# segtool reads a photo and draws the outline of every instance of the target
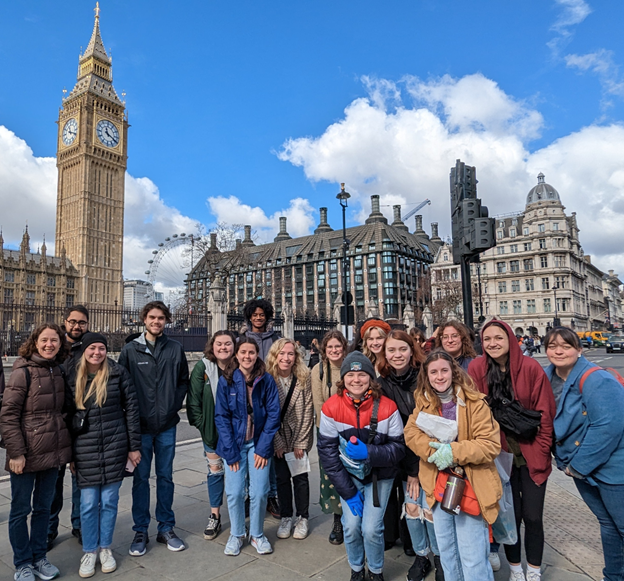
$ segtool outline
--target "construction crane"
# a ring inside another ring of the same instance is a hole
[[[402,220],[405,221],[408,219],[425,206],[431,204],[431,202],[429,199],[425,199],[424,201],[419,204],[413,209],[403,216]]]

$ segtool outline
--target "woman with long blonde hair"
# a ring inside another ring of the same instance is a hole
[[[118,508],[119,491],[128,465],[135,467],[141,460],[141,434],[138,401],[133,383],[126,369],[107,357],[107,342],[105,336],[95,333],[86,333],[82,340],[83,353],[77,365],[75,383],[75,400],[77,411],[73,419],[74,443],[74,462],[77,484],[81,494],[80,505],[84,553],[80,563],[79,575],[84,578],[93,576],[99,552],[102,573],[109,573],[115,570],[117,565],[111,549]]]
[[[281,520],[277,533],[278,538],[289,538],[294,527],[293,538],[300,540],[306,538],[308,534],[309,502],[309,481],[307,471],[292,477],[286,455],[293,453],[296,460],[303,460],[313,446],[314,408],[312,395],[310,374],[294,341],[290,339],[280,339],[271,346],[266,362],[267,370],[274,378],[278,388],[281,411],[281,425],[274,439],[275,456],[274,461]],[[297,516],[293,522],[293,488]]]
[[[375,369],[376,375],[378,378],[380,374],[379,366],[383,355],[384,346],[386,338],[391,331],[390,325],[381,319],[371,318],[363,323],[360,329],[361,343],[361,349],[364,355],[369,358]]]

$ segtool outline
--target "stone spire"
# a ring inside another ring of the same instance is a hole
[[[43,242],[41,248],[41,254],[43,258],[45,258],[47,254],[47,247],[45,243],[45,234],[43,237]]]
[[[94,57],[106,63],[111,64],[112,60],[108,55],[103,44],[100,32],[99,23],[99,12],[100,14],[99,2],[96,2],[94,26],[90,40],[84,53],[80,57],[80,62],[87,60],[89,58]]]
[[[380,199],[379,195],[371,195],[371,213],[367,219],[366,218],[365,224],[370,224],[380,222],[387,224],[388,222],[384,215],[380,212]]]
[[[320,222],[318,226],[314,231],[314,234],[318,234],[324,232],[328,232],[333,230],[328,223],[327,218],[327,211],[328,211],[327,207],[322,207],[319,209],[320,213]]]
[[[274,242],[292,239],[291,238],[287,231],[287,217],[280,217],[279,220],[280,225],[280,229],[278,235],[274,238]]]
[[[28,227],[26,224],[26,226],[20,246],[20,253],[25,256],[28,253],[30,253],[30,237],[28,231]]]

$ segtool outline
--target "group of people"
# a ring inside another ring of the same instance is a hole
[[[514,544],[504,544],[511,581],[540,581],[544,542],[543,513],[546,487],[554,456],[558,467],[573,479],[581,495],[600,522],[605,559],[604,580],[624,581],[624,513],[619,500],[624,492],[624,390],[615,377],[585,360],[577,334],[566,328],[553,328],[542,341],[551,364],[548,370],[524,354],[510,326],[494,318],[481,327],[479,339],[483,354],[477,357],[474,333],[457,320],[442,324],[429,339],[416,329],[407,334],[374,317],[361,324],[351,347],[340,330],[329,331],[313,349],[309,368],[296,341],[281,337],[272,328],[273,306],[261,298],[245,305],[246,326],[238,335],[224,329],[213,334],[190,375],[182,346],[163,333],[171,314],[162,302],[149,303],[142,312],[146,332],[129,339],[116,362],[107,357],[106,337],[88,331],[88,311],[75,306],[66,313],[65,330],[48,322],[37,329],[21,349],[5,391],[0,416],[0,434],[6,447],[12,494],[9,528],[17,581],[50,580],[60,573],[46,558],[57,534],[65,465],[72,469],[72,532],[83,544],[80,577],[94,575],[98,557],[104,574],[117,568],[111,547],[121,483],[126,476],[132,476],[132,513],[135,535],[128,552],[134,557],[145,555],[149,541],[151,464],[155,462],[157,541],[175,552],[187,548],[175,532],[173,467],[177,425],[185,397],[188,420],[201,433],[206,461],[210,513],[203,537],[213,541],[221,531],[221,508],[226,497],[230,527],[224,553],[236,557],[247,540],[262,555],[274,550],[263,530],[266,508],[280,520],[276,538],[304,540],[309,534],[310,454],[316,435],[320,473],[320,507],[334,517],[328,542],[345,545],[352,581],[383,581],[384,551],[401,538],[405,553],[415,558],[407,574],[408,581],[422,581],[433,568],[436,580],[490,581],[501,565],[497,540],[503,493],[499,457],[503,450],[509,459]],[[464,492],[452,500],[449,493],[462,487]],[[527,566],[523,571],[521,552],[524,543]]]

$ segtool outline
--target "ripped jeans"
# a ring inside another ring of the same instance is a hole
[[[406,486],[406,482],[403,482],[405,500],[403,511],[412,542],[413,548],[417,555],[426,557],[430,550],[436,557],[440,555],[433,525],[433,517],[428,505],[425,492],[421,486],[418,499],[414,500],[407,493]]]
[[[207,479],[207,485],[210,504],[211,508],[219,508],[223,505],[224,487],[224,477],[225,473],[224,466],[224,461],[220,458],[216,460],[209,459],[207,454],[216,454],[215,450],[211,448],[204,443],[204,450],[208,468]]]

